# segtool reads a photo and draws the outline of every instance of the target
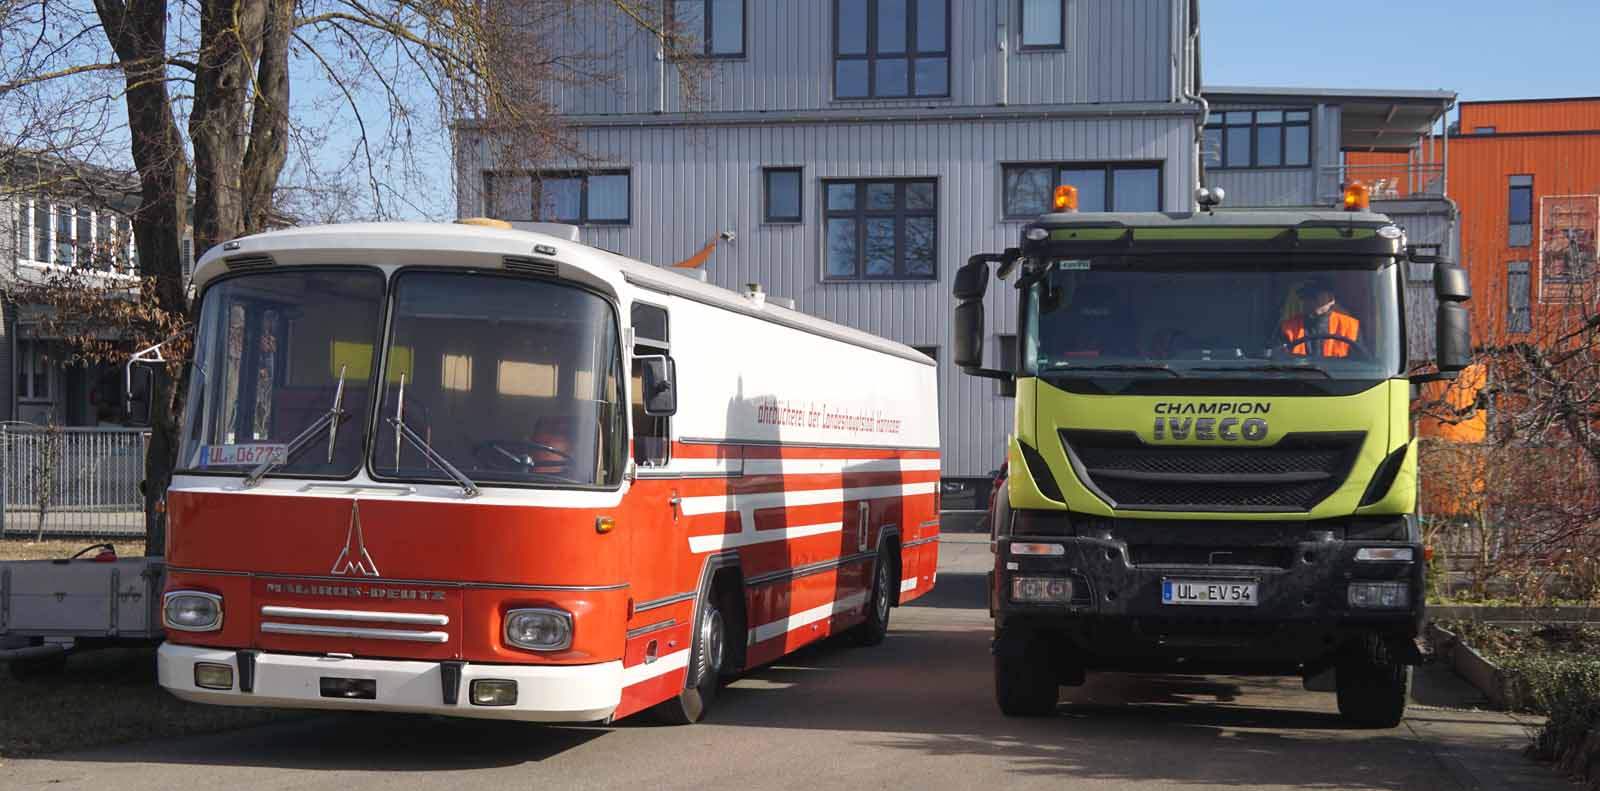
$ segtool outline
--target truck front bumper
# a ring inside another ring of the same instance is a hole
[[[1382,637],[1401,658],[1419,659],[1413,640],[1420,630],[1424,601],[1422,546],[1408,541],[1350,541],[1316,533],[1254,532],[1250,526],[1216,527],[1203,536],[1155,532],[1132,536],[1006,537],[996,542],[996,565],[989,587],[997,629],[996,651],[1017,651],[1029,641],[1042,637],[1070,653],[1075,664],[1088,669],[1129,670],[1191,669],[1195,672],[1295,672],[1330,664],[1338,654],[1369,634]],[[1163,588],[1168,582],[1253,583],[1256,601],[1249,605],[1183,605],[1163,600]],[[1364,582],[1404,583],[1408,592],[1402,606],[1380,609],[1351,607],[1349,586]],[[1070,580],[1071,601],[1044,604],[1015,601],[1012,580],[1018,577]],[[1361,547],[1411,548],[1413,562],[1359,562],[1355,556]],[[1062,547],[1057,554],[1017,554],[1011,550],[1014,543]],[[1234,556],[1249,563],[1229,563]]]
[[[226,650],[167,643],[158,649],[158,674],[160,685],[181,699],[203,703],[240,706],[406,712],[460,717],[548,722],[590,722],[609,718],[619,704],[623,680],[621,661],[581,665],[497,665],[373,659]],[[493,706],[473,705],[470,691],[475,680],[515,681],[517,692],[514,704]],[[197,662],[231,667],[232,681],[228,689],[202,688],[195,683]],[[371,681],[371,698],[329,696],[323,679]]]

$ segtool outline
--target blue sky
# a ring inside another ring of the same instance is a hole
[[[1463,100],[1600,95],[1600,0],[1385,0],[1201,0],[1202,80],[1208,85],[1455,90]]]

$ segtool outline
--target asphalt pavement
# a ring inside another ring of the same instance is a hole
[[[988,618],[983,606],[983,573],[990,562],[985,536],[951,533],[941,545],[941,571],[934,593],[894,614],[886,643],[870,649],[830,640],[749,675],[724,690],[708,722],[684,728],[629,721],[613,727],[557,727],[383,715],[323,715],[249,730],[9,762],[0,771],[0,789],[328,789],[390,791],[395,788],[720,789],[908,788],[1191,789],[1572,789],[1549,769],[1520,757],[1527,724],[1501,713],[1476,710],[1477,695],[1439,667],[1419,671],[1415,706],[1403,727],[1378,732],[1343,728],[1331,694],[1304,692],[1296,679],[1157,676],[1091,676],[1087,686],[1065,690],[1057,716],[1039,720],[1004,719],[992,703]]]

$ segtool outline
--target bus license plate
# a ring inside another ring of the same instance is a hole
[[[1255,582],[1228,582],[1193,580],[1163,580],[1162,598],[1163,604],[1184,605],[1258,606],[1258,588]]]

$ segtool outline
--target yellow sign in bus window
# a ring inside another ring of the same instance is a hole
[[[373,344],[333,340],[330,346],[330,373],[336,379],[343,367],[347,383],[370,380],[373,361]],[[404,346],[393,346],[390,351],[390,360],[386,382],[398,383],[400,374],[405,373],[408,380],[414,379],[413,368],[413,348]]]

